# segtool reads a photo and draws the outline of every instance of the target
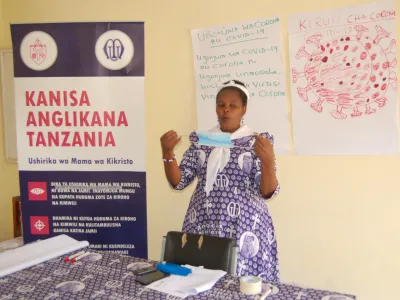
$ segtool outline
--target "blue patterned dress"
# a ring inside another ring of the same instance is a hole
[[[184,221],[182,232],[235,238],[239,247],[237,271],[237,276],[254,275],[271,282],[279,282],[279,268],[277,250],[277,243],[275,235],[274,226],[265,201],[260,192],[261,163],[254,151],[255,136],[248,136],[232,140],[234,146],[239,146],[230,149],[230,159],[224,169],[217,174],[213,188],[207,198],[205,190],[205,184],[208,158],[214,147],[198,145],[198,137],[194,131],[190,136],[191,145],[185,152],[179,166],[182,173],[181,181],[174,189],[182,190],[191,184],[197,176],[198,182],[189,204]],[[273,137],[267,133],[261,134],[273,143]],[[272,197],[276,196],[280,192],[279,184]]]

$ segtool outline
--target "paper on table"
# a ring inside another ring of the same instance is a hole
[[[225,271],[217,270],[213,270],[205,269],[201,267],[196,267],[187,265],[185,266],[192,269],[192,273],[187,276],[170,275],[170,276],[163,279],[157,281],[147,286],[148,288],[172,295],[183,299],[191,295],[194,295],[208,290],[212,288],[219,279],[223,277],[226,273]]]
[[[78,241],[65,235],[59,235],[51,238],[23,246],[0,254],[0,278],[13,273],[36,265],[60,256],[88,246],[90,244],[86,241]]]

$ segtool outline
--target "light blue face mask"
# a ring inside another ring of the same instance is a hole
[[[224,147],[229,148],[233,147],[233,146],[230,133],[218,132],[198,131],[196,131],[197,136],[199,137],[199,141],[198,144],[207,146]]]

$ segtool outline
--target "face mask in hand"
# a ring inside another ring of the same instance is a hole
[[[229,133],[214,132],[202,131],[196,131],[197,136],[199,137],[199,141],[198,144],[207,146],[224,147],[229,148],[233,147],[231,136]]]

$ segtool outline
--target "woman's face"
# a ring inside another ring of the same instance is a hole
[[[239,91],[231,89],[227,89],[220,92],[216,101],[216,111],[221,130],[225,132],[233,132],[237,130],[240,126],[242,118],[246,112],[246,106],[244,106],[241,98],[240,97]]]

